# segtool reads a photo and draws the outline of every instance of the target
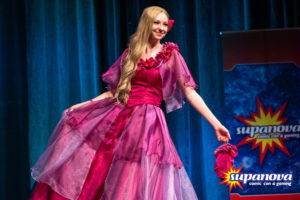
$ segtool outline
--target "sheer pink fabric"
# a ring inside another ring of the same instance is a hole
[[[196,195],[172,141],[169,134],[164,114],[159,106],[162,99],[166,100],[168,112],[179,108],[183,103],[179,84],[197,88],[181,56],[172,43],[166,43],[163,50],[169,58],[161,61],[157,68],[147,69],[137,72],[136,77],[132,81],[133,89],[128,97],[133,102],[130,106],[122,104],[116,104],[116,99],[108,98],[83,105],[71,112],[65,110],[60,121],[49,139],[47,149],[32,168],[32,177],[37,181],[48,185],[38,185],[42,189],[36,191],[36,196],[44,191],[55,194],[53,200],[66,198],[71,199],[122,199],[126,200],[133,199],[137,200],[154,199],[197,199]],[[115,89],[119,80],[122,61],[126,54],[126,50],[122,55],[102,77],[110,89]],[[40,199],[35,196],[34,200]],[[144,92],[141,98],[141,91]]]
[[[132,162],[124,160],[115,159],[111,167],[111,172],[117,172],[108,174],[103,196],[102,196],[101,200],[109,200],[114,199],[127,200],[131,199],[138,200],[168,200],[172,199],[185,200],[193,200],[198,199],[184,167],[178,168],[168,164],[158,164],[158,158],[154,155],[152,156],[142,155],[140,162]],[[119,184],[115,184],[117,181],[123,187],[119,187]]]
[[[166,105],[166,109],[167,113],[171,112],[178,109],[182,107],[182,106],[185,102],[183,101],[184,95],[181,87],[191,87],[196,90],[198,87],[193,78],[183,58],[179,52],[175,50],[174,50],[172,55],[169,61],[163,64],[160,68],[160,73],[162,78],[163,96]]]
[[[113,65],[103,74],[102,75],[102,79],[106,84],[107,82],[107,89],[110,90],[115,90],[119,82],[121,74],[122,64],[125,58],[126,58],[127,52],[128,50],[126,49]]]
[[[36,181],[46,183],[51,186],[52,189],[63,196],[70,199],[77,199],[81,191],[83,185],[88,173],[91,163],[100,143],[104,142],[105,136],[113,122],[121,111],[124,109],[124,105],[119,103],[118,107],[114,105],[115,101],[112,99],[105,99],[103,100],[94,102],[83,106],[71,112],[67,110],[64,111],[61,119],[53,133],[49,141],[47,149],[32,168],[32,176]]]

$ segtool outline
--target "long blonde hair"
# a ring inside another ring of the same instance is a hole
[[[128,47],[128,54],[124,60],[120,80],[118,84],[117,88],[114,94],[114,96],[117,100],[118,103],[122,102],[126,104],[128,99],[131,88],[131,80],[134,75],[137,68],[137,64],[139,60],[143,54],[146,50],[147,45],[152,30],[152,26],[156,17],[161,13],[164,13],[169,19],[169,15],[166,10],[160,7],[156,6],[152,6],[144,9],[144,10],[140,18],[138,26],[136,32],[132,35],[131,35]]]

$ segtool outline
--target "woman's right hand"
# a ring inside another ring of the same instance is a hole
[[[83,104],[76,104],[72,106],[69,108],[69,110],[70,112],[77,108],[81,106]]]

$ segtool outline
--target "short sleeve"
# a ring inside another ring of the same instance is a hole
[[[102,78],[103,82],[107,83],[107,87],[105,87],[109,90],[115,90],[117,87],[120,79],[122,66],[124,60],[127,54],[127,48],[118,59],[106,72],[102,74]]]
[[[181,86],[187,87],[191,87],[196,90],[198,86],[195,82],[186,64],[186,63],[181,55],[177,50],[173,50],[172,55],[169,60],[165,64],[165,65],[161,67],[161,72],[163,92],[163,98],[165,102],[167,114],[168,113],[178,109],[182,107],[182,106],[185,102],[183,101],[184,95]]]

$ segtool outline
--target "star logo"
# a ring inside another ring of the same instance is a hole
[[[259,98],[257,96],[257,113],[250,112],[252,118],[248,118],[240,116],[235,116],[237,119],[249,127],[254,126],[258,127],[261,126],[283,125],[287,120],[287,118],[281,118],[282,115],[287,104],[286,102],[278,109],[274,112],[270,106],[267,111],[263,106]],[[253,137],[249,136],[246,137],[236,145],[241,146],[252,142],[252,150],[259,147],[260,153],[260,165],[262,164],[266,154],[268,150],[274,153],[274,148],[276,147],[285,153],[286,155],[291,156],[288,150],[282,141],[289,138],[272,137],[272,135],[279,135],[282,133],[268,133],[268,137],[264,138],[259,137],[259,133],[255,133]]]
[[[224,176],[223,178],[224,178],[222,182],[219,183],[222,184],[226,184],[226,186],[229,186],[229,191],[230,193],[233,187],[236,188],[237,186],[243,190],[243,188],[240,182],[243,182],[241,181],[231,180],[231,174],[236,174],[240,173],[240,172],[242,168],[242,165],[241,167],[237,169],[234,167],[235,168],[231,168],[227,171],[229,172],[223,172]]]

